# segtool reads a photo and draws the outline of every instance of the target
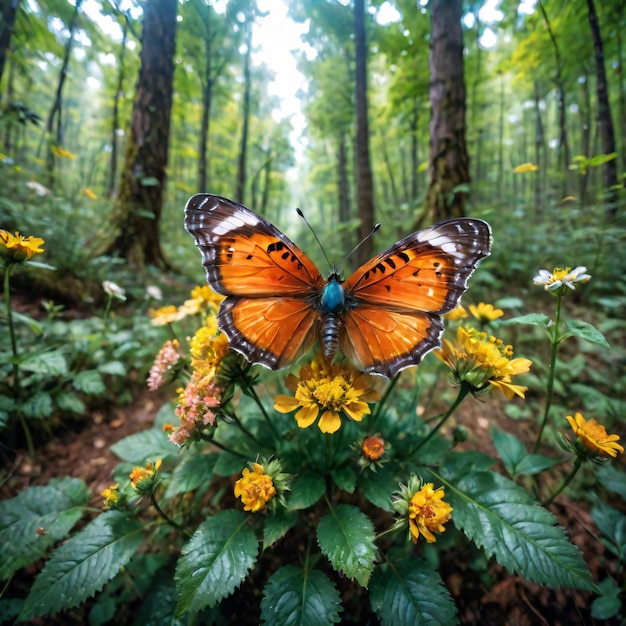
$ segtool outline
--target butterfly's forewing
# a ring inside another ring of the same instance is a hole
[[[313,303],[325,283],[316,267],[300,249],[271,224],[242,205],[221,197],[208,194],[197,194],[188,201],[185,211],[185,227],[195,239],[196,245],[201,250],[208,281],[212,288],[227,297],[223,302],[218,317],[219,325],[229,339],[229,346],[241,353],[252,363],[259,363],[272,369],[285,367],[311,348],[317,338],[319,314],[313,309]]]
[[[185,211],[185,228],[194,238],[202,254],[209,284],[219,293],[229,296],[257,297],[283,295],[288,296],[306,295],[319,290],[325,283],[316,267],[301,250],[274,226],[242,205],[222,197],[209,194],[198,194],[189,199]]]
[[[350,305],[344,316],[344,323],[340,337],[341,350],[364,371],[390,376],[407,367],[418,363],[427,352],[439,346],[443,325],[440,316],[454,309],[467,287],[467,282],[480,260],[489,255],[491,246],[491,232],[488,223],[475,219],[456,219],[446,221],[408,236],[358,269],[343,285]]]

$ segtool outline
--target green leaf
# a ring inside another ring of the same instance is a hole
[[[358,488],[369,501],[376,506],[390,512],[392,511],[391,502],[391,495],[398,487],[398,483],[394,474],[388,468],[384,467],[376,472],[366,471],[360,476],[357,484]]]
[[[165,494],[165,497],[169,499],[180,493],[184,493],[197,488],[204,484],[207,488],[213,475],[213,470],[219,455],[215,453],[209,454],[201,454],[193,455],[188,453],[185,459],[177,466],[172,475]]]
[[[28,488],[21,492],[14,498],[0,502],[0,546],[2,546],[2,557],[0,561],[0,580],[8,579],[14,572],[42,557],[53,544],[66,537],[70,530],[82,516],[90,495],[87,487],[82,480],[74,478],[52,479],[47,486],[37,486]],[[46,533],[37,532],[42,528]]]
[[[72,379],[72,384],[77,390],[89,395],[100,395],[105,392],[106,388],[99,372],[92,370],[78,372]]]
[[[621,512],[611,507],[600,499],[597,498],[591,510],[591,515],[594,522],[603,535],[605,545],[622,561],[626,559],[626,516]]]
[[[125,365],[120,361],[111,361],[97,366],[97,370],[101,373],[116,376],[125,376],[127,373],[127,369]]]
[[[357,475],[353,467],[349,466],[345,466],[341,468],[333,470],[331,472],[332,477],[337,487],[349,493],[353,493],[356,487]]]
[[[143,524],[118,511],[109,511],[100,515],[81,532],[57,548],[35,581],[26,600],[20,619],[26,620],[76,606],[95,594],[125,566],[139,546],[143,537]]]
[[[26,398],[22,405],[21,409],[27,418],[43,418],[48,417],[52,414],[53,408],[52,398],[48,392],[42,391]]]
[[[609,576],[597,585],[601,595],[592,602],[591,609],[591,616],[597,620],[607,620],[616,616],[621,611],[621,605],[620,594],[621,590],[614,579]]]
[[[494,307],[499,308],[506,309],[523,308],[525,304],[521,298],[515,297],[504,297],[497,299],[494,303]]]
[[[531,453],[524,457],[515,468],[514,477],[524,475],[535,475],[560,463],[562,459],[560,458],[552,458],[539,454]]]
[[[459,478],[457,482],[444,482],[447,500],[453,506],[452,521],[479,547],[483,547],[488,556],[492,556],[511,573],[517,573],[529,580],[555,588],[559,586],[593,590],[594,586],[590,573],[577,547],[568,541],[563,528],[557,525],[557,520],[548,510],[537,505],[529,493],[508,479],[494,472],[472,472]],[[435,482],[441,482],[441,477],[434,477]]]
[[[601,345],[606,348],[610,348],[610,345],[602,333],[589,323],[582,320],[571,320],[567,322],[568,333],[567,331],[558,338],[561,340],[573,336],[579,337],[593,343]]]
[[[267,515],[264,526],[263,547],[264,551],[284,536],[295,523],[298,515],[296,511],[290,511],[280,508],[275,513]]]
[[[356,507],[346,504],[342,504],[333,509],[319,521],[317,532],[318,544],[323,554],[329,559],[335,570],[343,573],[349,578],[357,580],[361,586],[367,587],[368,581],[374,567],[376,552],[374,528],[370,519]]]
[[[503,321],[502,324],[525,324],[541,326],[548,327],[552,325],[552,321],[547,315],[538,313],[532,313],[524,315],[514,317]]]
[[[515,469],[527,453],[527,450],[521,441],[513,435],[500,430],[492,426],[490,429],[490,435],[498,453],[504,464],[507,471],[511,476],[515,476]]]
[[[42,352],[27,356],[20,364],[21,369],[29,372],[45,374],[51,376],[62,376],[68,373],[68,367],[64,354],[59,350],[52,350],[54,351]]]
[[[78,414],[85,412],[85,405],[79,397],[75,393],[67,392],[61,392],[55,396],[55,403],[58,408],[64,411],[69,411]]]
[[[270,578],[263,591],[263,598],[261,602],[261,617],[264,623],[271,625],[279,624],[283,626],[325,626],[339,621],[340,596],[333,582],[322,572],[315,570],[306,571],[302,568],[291,565],[287,565],[278,569]]]
[[[42,327],[40,323],[29,316],[25,314],[20,313],[16,311],[12,311],[12,316],[14,321],[27,326],[34,335],[39,336],[42,334]]]
[[[236,474],[241,473],[244,467],[246,467],[246,461],[239,456],[223,450],[219,455],[213,471],[217,476],[226,477]]]
[[[610,491],[619,495],[624,499],[626,499],[626,474],[610,464],[605,464],[596,469],[596,477],[603,486]]]
[[[208,519],[199,527],[185,547],[177,565],[175,578],[177,583],[179,597],[176,614],[181,615],[186,611],[197,612],[208,606],[214,607],[224,597],[231,594],[244,579],[256,560],[258,549],[258,543],[254,532],[247,526],[248,518],[241,511],[225,510]]]
[[[138,465],[144,465],[148,460],[153,461],[178,455],[178,451],[177,447],[171,443],[163,431],[153,428],[129,436],[123,439],[111,446],[111,450],[119,457],[123,460]]]
[[[407,625],[446,626],[458,623],[455,606],[437,571],[427,562],[418,558],[411,558],[382,565],[375,570],[370,587],[370,602],[383,626],[403,626]]]
[[[296,477],[291,485],[291,494],[287,501],[287,508],[291,510],[297,510],[306,508],[315,504],[323,494],[326,488],[324,478],[319,474],[315,472],[301,473]]]

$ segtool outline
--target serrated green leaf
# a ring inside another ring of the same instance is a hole
[[[515,468],[527,453],[526,449],[522,442],[515,436],[500,430],[492,426],[490,429],[490,434],[493,442],[500,457],[504,464],[507,471],[511,476],[515,476]]]
[[[64,376],[68,371],[67,362],[63,353],[59,350],[52,350],[54,351],[42,352],[25,357],[20,364],[21,369],[25,371],[44,374],[52,376]]]
[[[145,598],[133,623],[133,626],[189,626],[189,620],[184,617],[180,618],[176,617],[175,612],[177,598],[176,591],[172,578],[168,580],[158,580],[152,589],[149,595]]]
[[[535,325],[539,326],[548,327],[552,325],[552,321],[547,315],[539,313],[533,313],[514,317],[503,321],[502,324],[524,324]]]
[[[322,572],[315,570],[306,571],[299,567],[287,565],[278,569],[270,578],[263,591],[263,598],[261,604],[261,617],[263,622],[272,626],[279,624],[283,626],[326,626],[330,624],[339,622],[340,596],[332,581]]]
[[[598,584],[598,588],[601,595],[592,602],[591,607],[591,616],[597,620],[607,620],[612,618],[618,614],[621,609],[620,588],[612,577],[609,576]]]
[[[266,549],[283,537],[286,533],[296,522],[298,515],[296,511],[290,511],[281,508],[274,513],[267,516],[265,520],[263,540],[263,549]]]
[[[143,465],[149,460],[153,461],[175,456],[179,453],[176,446],[170,442],[165,432],[153,428],[129,436],[112,445],[111,450],[119,457],[123,460],[138,465]]]
[[[208,606],[213,607],[225,597],[231,594],[243,580],[255,562],[258,552],[258,544],[255,534],[247,525],[248,518],[241,511],[225,510],[208,519],[199,527],[185,547],[177,565],[175,578],[179,596],[176,614],[181,615],[186,611],[197,612]]]
[[[371,520],[356,507],[346,504],[342,504],[333,509],[319,521],[317,532],[318,545],[323,554],[329,559],[335,570],[344,573],[347,577],[357,580],[362,587],[367,587],[368,581],[373,569],[376,555],[375,536]]]
[[[567,322],[568,331],[559,337],[562,339],[572,336],[579,337],[593,343],[601,345],[606,348],[610,348],[610,345],[602,333],[589,323],[582,320],[571,320]]]
[[[539,454],[531,453],[522,458],[518,465],[515,468],[514,476],[530,475],[529,476],[539,473],[560,463],[562,459],[560,458],[552,458]]]
[[[437,571],[423,559],[412,558],[386,564],[377,568],[374,573],[370,587],[370,602],[383,626],[404,626],[408,625],[439,626],[448,626],[458,623],[456,608]]]
[[[82,516],[90,495],[87,487],[82,480],[74,478],[52,479],[49,485],[31,487],[21,492],[14,498],[0,502],[0,546],[2,546],[2,557],[0,561],[0,580],[8,579],[15,571],[30,564],[44,555],[49,548],[58,541],[65,538],[71,529]],[[44,529],[45,533],[38,532],[38,529]]]
[[[187,457],[179,464],[173,472],[164,497],[169,499],[180,493],[184,493],[195,489],[204,484],[207,488],[213,475],[213,470],[218,458],[218,454],[200,454],[194,455],[187,453]]]
[[[315,472],[308,472],[297,475],[291,486],[291,494],[287,501],[287,508],[291,510],[298,510],[306,508],[315,504],[323,494],[326,488],[324,478],[319,474]]]
[[[72,384],[77,390],[89,395],[101,395],[106,389],[105,385],[99,372],[92,370],[78,372],[72,379]]]
[[[357,487],[370,502],[376,506],[390,512],[392,511],[391,502],[391,495],[398,487],[398,483],[394,474],[386,466],[376,472],[366,471],[361,474],[357,483]]]
[[[529,493],[510,480],[494,472],[472,472],[448,483],[437,475],[433,479],[438,483],[444,482],[447,500],[453,507],[452,520],[478,547],[482,547],[488,556],[492,556],[511,573],[517,573],[527,579],[553,588],[559,586],[591,590],[595,588],[589,571],[577,547],[568,541],[563,528],[557,525],[557,520],[548,510],[538,505]]]
[[[55,402],[58,408],[64,411],[68,411],[80,414],[85,411],[85,405],[80,398],[73,393],[69,392],[61,392],[55,396]]]
[[[41,391],[26,398],[22,404],[21,409],[26,417],[42,419],[41,418],[49,417],[52,414],[53,408],[52,398],[48,392]]]
[[[141,543],[143,536],[143,526],[139,521],[129,518],[120,511],[109,511],[100,515],[81,532],[57,548],[35,581],[26,600],[20,619],[26,620],[76,606],[95,594],[125,566]]]

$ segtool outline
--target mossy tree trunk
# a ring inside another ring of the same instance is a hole
[[[125,259],[135,268],[143,268],[148,265],[164,268],[169,267],[160,244],[159,230],[166,177],[173,89],[177,0],[152,0],[143,5],[144,11],[139,75],[132,113],[130,132],[121,179],[117,209],[112,217],[115,238],[106,252]]]
[[[466,141],[466,90],[464,78],[463,38],[461,26],[462,0],[433,0],[431,4],[431,31],[429,64],[431,77],[429,91],[432,113],[430,128],[430,183],[427,201],[429,214],[435,221],[463,216],[467,191],[466,186],[470,183],[469,162]]]

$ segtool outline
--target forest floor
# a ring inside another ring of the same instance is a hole
[[[54,437],[37,447],[37,461],[32,464],[25,449],[7,456],[7,450],[0,446],[0,461],[6,479],[0,487],[0,501],[12,497],[28,486],[47,484],[52,478],[68,476],[80,478],[86,482],[91,493],[90,505],[100,509],[102,502],[101,491],[111,484],[114,470],[120,459],[109,449],[111,445],[127,436],[151,427],[155,416],[162,404],[171,397],[171,389],[157,394],[142,389],[137,381],[137,391],[133,402],[126,406],[103,407],[92,412],[90,419],[69,425],[55,433]],[[485,570],[483,565],[475,566],[477,551],[471,546],[466,546],[459,551],[442,553],[439,571],[458,608],[460,624],[488,626],[494,625],[531,626],[536,624],[554,626],[590,625],[598,623],[590,615],[589,611],[594,595],[573,590],[551,590],[510,575],[492,560]],[[606,576],[601,564],[603,548],[588,510],[588,504],[580,501],[572,502],[562,493],[550,508],[583,554],[596,582]],[[532,439],[530,425],[524,422],[512,422],[503,411],[498,411],[490,404],[488,420],[485,416],[484,403],[477,401],[468,401],[459,408],[456,424],[464,424],[471,435],[463,447],[477,449],[496,457],[488,428],[492,425],[506,431],[512,431],[529,445]],[[253,598],[254,606],[242,607],[241,601],[235,598],[225,603],[233,613],[231,622],[243,626],[259,623],[259,592],[240,595]],[[37,619],[32,624],[69,625],[87,623],[83,616],[73,613],[72,617]],[[344,613],[342,624],[365,624],[373,626],[379,623],[376,616],[372,613],[355,621]],[[24,573],[25,592],[42,563]],[[121,626],[133,621],[131,615],[119,615],[115,621]],[[495,394],[488,402],[497,402]],[[619,624],[615,621],[601,624]]]

